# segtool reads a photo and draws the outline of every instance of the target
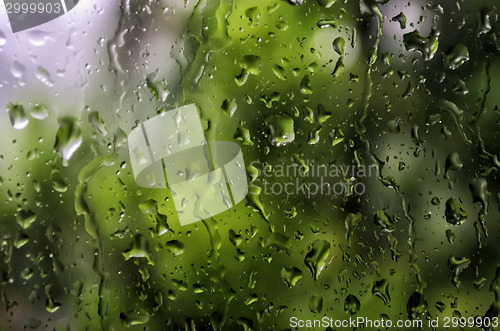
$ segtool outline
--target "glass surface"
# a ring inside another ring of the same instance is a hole
[[[293,330],[369,330],[494,330],[500,321],[500,187],[499,182],[500,112],[500,8],[495,1],[299,0],[98,1],[5,1],[0,4],[0,97],[5,111],[0,112],[0,325],[0,330]],[[64,13],[54,18],[48,12],[49,2],[64,5]]]

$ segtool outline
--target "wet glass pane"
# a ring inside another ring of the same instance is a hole
[[[500,188],[499,184],[500,108],[500,7],[493,1],[299,0],[200,0],[196,1],[6,0],[0,4],[0,97],[4,111],[0,112],[0,330],[274,330],[297,329],[332,330],[496,329],[500,311]]]

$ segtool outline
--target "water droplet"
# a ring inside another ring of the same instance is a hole
[[[98,111],[94,111],[89,114],[88,119],[90,123],[100,134],[104,136],[107,135],[108,131],[107,127],[104,121],[100,115]]]
[[[123,252],[123,256],[124,256],[126,261],[132,258],[146,258],[149,264],[154,265],[149,252],[148,243],[147,238],[140,234],[136,234],[132,240],[130,248]]]
[[[19,210],[16,215],[17,217],[17,223],[24,229],[25,229],[29,228],[32,223],[36,220],[37,216],[37,214],[30,210]]]
[[[260,14],[261,16],[261,9],[260,11],[259,7],[250,7],[252,8],[248,8],[245,12],[245,16],[246,15],[249,21],[249,24],[254,27],[258,26],[259,22]]]
[[[37,69],[35,73],[35,75],[41,82],[50,87],[54,86],[54,82],[52,81],[51,76],[48,71],[44,68],[39,66]]]
[[[343,60],[344,59],[342,55],[337,61],[334,69],[331,74],[332,77],[338,77],[340,73],[345,67]]]
[[[293,118],[287,115],[269,115],[265,120],[265,124],[269,125],[270,133],[270,141],[272,145],[279,147],[286,145],[294,141],[295,137],[294,126],[294,122]]]
[[[279,250],[284,250],[288,252],[291,248],[291,246],[292,242],[291,242],[290,238],[283,234],[277,232],[273,232],[267,239],[266,246],[269,247],[274,247],[278,249]]]
[[[52,40],[46,32],[39,30],[30,30],[28,33],[28,39],[31,45],[38,47],[43,46],[44,46],[47,40]]]
[[[454,232],[450,229],[446,230],[446,235],[447,239],[450,244],[453,244],[455,240],[455,236]]]
[[[345,312],[351,315],[355,315],[360,310],[361,306],[361,304],[358,298],[355,296],[351,294],[347,296],[345,300],[344,307]]]
[[[310,271],[314,279],[317,280],[323,269],[326,265],[326,260],[330,253],[330,243],[325,240],[319,240],[314,242],[305,258],[304,262]]]
[[[444,64],[450,69],[454,70],[459,67],[467,61],[469,60],[469,52],[467,47],[461,43],[458,43],[458,44],[448,50],[444,55]]]
[[[483,34],[489,32],[491,29],[491,20],[490,16],[491,12],[488,10],[484,9],[483,8],[478,16],[479,19],[478,24],[479,29],[478,30],[478,35]]]
[[[313,313],[321,313],[323,306],[323,297],[319,295],[313,295],[309,300],[309,310]]]
[[[24,232],[20,231],[18,231],[14,239],[14,247],[16,247],[18,249],[22,247],[29,242],[29,237]]]
[[[26,70],[25,66],[18,62],[19,61],[14,61],[11,67],[11,73],[14,77],[19,79],[20,80],[24,80],[24,75]]]
[[[282,268],[281,271],[281,278],[282,280],[289,288],[295,286],[298,281],[303,277],[303,273],[299,268],[295,267],[292,267],[288,268]]]
[[[441,301],[437,301],[435,305],[436,309],[441,313],[446,309],[446,305],[442,302]]]
[[[243,239],[241,235],[236,234],[234,230],[230,229],[229,232],[229,239],[231,243],[235,246],[239,246],[242,243]]]
[[[236,132],[233,137],[238,140],[242,142],[244,145],[253,146],[254,144],[252,140],[251,139],[250,131],[246,128],[241,125],[237,128]]]
[[[8,111],[10,121],[14,129],[21,129],[25,128],[28,124],[29,120],[23,106],[19,104],[15,104],[9,103],[7,106],[7,113]]]
[[[458,78],[455,84],[452,89],[453,92],[460,95],[466,95],[469,91],[469,90],[466,86],[465,82],[463,80],[459,79]]]
[[[169,91],[167,90],[165,81],[161,81],[161,82],[156,80],[157,72],[153,72],[155,73],[149,74],[146,78],[146,84],[150,92],[152,93],[156,100],[162,101],[164,102],[167,98],[169,94]]]
[[[39,103],[35,103],[35,104],[30,110],[30,114],[33,118],[41,120],[45,119],[48,115],[48,111],[47,107],[43,104]]]
[[[382,210],[378,210],[380,211],[377,211],[374,217],[374,221],[377,226],[383,231],[385,232],[389,232],[389,233],[394,231],[396,227],[395,221],[384,211]]]
[[[301,81],[299,87],[300,92],[303,94],[312,94],[313,92],[313,91],[310,85],[309,76],[307,75],[305,75]]]
[[[334,5],[337,0],[317,0],[318,4],[325,8],[329,8]]]
[[[454,225],[458,225],[464,223],[467,218],[467,214],[466,213],[457,202],[453,198],[449,198],[446,202],[445,216],[447,222]]]
[[[45,288],[45,292],[47,297],[46,304],[46,309],[49,313],[53,313],[57,311],[61,306],[61,304],[55,301],[54,300],[51,295],[50,290],[51,292],[52,285],[47,285]]]
[[[295,6],[299,6],[303,4],[303,0],[285,0],[290,4]]]
[[[51,172],[51,180],[53,189],[57,191],[62,193],[67,191],[68,187],[67,183],[58,170],[55,170]]]
[[[136,310],[125,312],[120,313],[120,318],[122,322],[122,324],[126,327],[130,327],[136,325],[140,325],[145,324],[149,322],[150,316],[148,312],[143,309],[138,309],[140,310]]]
[[[389,289],[388,284],[389,284],[387,279],[381,279],[383,280],[376,281],[373,286],[372,289],[372,294],[380,298],[384,303],[386,305],[388,304],[390,300]]]
[[[56,139],[54,147],[56,151],[62,155],[65,165],[67,165],[67,162],[72,156],[80,146],[82,142],[81,130],[79,125],[76,119],[71,117],[64,117],[59,121],[60,125],[58,130],[56,134]]]
[[[184,251],[184,244],[181,242],[177,240],[172,240],[167,242],[166,242],[165,246],[167,250],[168,250],[176,256],[182,254]]]
[[[361,221],[363,216],[359,212],[355,214],[349,213],[347,216],[345,220],[345,234],[346,240],[347,240],[349,244],[351,242],[351,238],[356,228]]]
[[[276,64],[273,67],[273,72],[276,76],[277,77],[281,80],[286,81],[285,73],[285,69],[281,66]]]
[[[439,44],[438,38],[439,34],[434,28],[426,39],[423,37],[418,30],[414,30],[414,31],[403,35],[403,42],[407,51],[417,51],[421,53],[425,60],[429,60],[433,58],[438,48]]]
[[[448,266],[453,272],[453,276],[452,281],[453,285],[457,287],[460,285],[460,281],[458,279],[459,274],[466,268],[468,267],[470,263],[470,259],[463,257],[465,258],[459,258],[452,256],[451,255],[448,261]]]
[[[474,203],[478,202],[480,203],[482,208],[481,207],[482,213],[484,213],[485,214],[488,207],[488,198],[490,194],[488,191],[487,186],[487,182],[485,178],[476,178],[478,179],[473,179],[469,184],[469,188],[472,194],[473,200]]]
[[[0,47],[6,44],[6,40],[7,42],[5,34],[1,31],[0,32]]]
[[[459,157],[459,154],[456,152],[452,152],[447,158],[445,164],[445,177],[448,178],[448,172],[451,171],[458,171],[463,168],[463,164]]]
[[[336,28],[338,27],[338,23],[337,19],[322,19],[318,21],[317,21],[316,25],[320,28],[325,28],[329,27]]]
[[[332,46],[333,50],[339,54],[341,56],[343,56],[344,52],[345,43],[346,43],[344,38],[340,37],[338,37],[333,41]]]
[[[391,19],[393,22],[397,22],[396,21],[400,23],[400,27],[401,29],[405,29],[406,28],[406,24],[407,22],[406,17],[403,12],[401,12],[397,15],[395,16]]]
[[[428,306],[424,296],[419,292],[415,291],[417,292],[413,292],[409,299],[407,303],[407,312],[408,318],[414,320],[419,318],[420,317],[424,318],[423,316],[426,312]]]

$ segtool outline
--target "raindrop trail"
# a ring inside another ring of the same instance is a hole
[[[103,329],[107,329],[106,323],[109,303],[107,290],[109,282],[109,273],[105,271],[105,264],[103,258],[102,240],[99,229],[99,225],[93,212],[85,199],[87,195],[87,185],[94,175],[100,170],[103,165],[111,165],[116,159],[118,154],[112,154],[108,156],[103,156],[95,159],[84,167],[80,172],[78,176],[78,184],[75,190],[75,209],[78,215],[83,215],[85,220],[85,228],[88,233],[93,239],[95,250],[94,270],[100,278],[98,290],[98,314],[101,319],[101,325]]]
[[[379,9],[374,3],[370,7],[372,13],[377,19],[379,24],[378,25],[377,38],[371,52],[365,77],[365,85],[363,99],[363,105],[362,110],[359,114],[355,126],[356,131],[360,136],[360,138],[366,145],[367,150],[374,160],[378,158],[373,154],[371,138],[366,133],[366,128],[363,123],[367,116],[370,100],[373,93],[372,68],[377,59],[378,49],[382,36],[383,31],[384,19],[383,15]],[[419,289],[423,289],[425,285],[420,274],[420,270],[416,264],[417,257],[415,251],[415,241],[416,235],[413,218],[410,214],[408,208],[404,195],[398,187],[394,185],[394,189],[400,198],[404,214],[409,222],[408,229],[409,239],[408,237],[409,246],[410,264],[415,271],[417,280],[419,285]]]

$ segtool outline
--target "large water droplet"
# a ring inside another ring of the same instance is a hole
[[[445,164],[445,177],[447,177],[449,171],[457,171],[461,169],[462,169],[463,165],[462,161],[461,161],[459,156],[458,153],[454,152],[447,157]]]
[[[395,222],[392,219],[385,211],[381,210],[380,210],[376,212],[374,219],[375,224],[383,231],[386,232],[392,232],[395,230],[396,226]]]
[[[281,273],[281,278],[283,281],[289,288],[295,286],[296,283],[303,277],[303,273],[299,268],[295,267],[292,267],[288,268],[282,268]]]
[[[453,70],[454,70],[459,67],[467,61],[469,60],[469,52],[467,47],[461,43],[458,43],[458,44],[448,50],[444,55],[444,62],[447,67]]]
[[[48,115],[48,111],[47,107],[43,104],[39,103],[35,103],[35,104],[30,110],[30,115],[34,118],[41,120],[45,119]]]
[[[31,45],[39,47],[45,45],[47,40],[51,39],[47,33],[43,31],[39,30],[30,30],[28,33],[28,39]]]
[[[418,318],[426,313],[427,309],[427,302],[424,297],[422,293],[418,292],[414,292],[410,297],[407,303],[407,312],[408,318],[413,320]]]
[[[418,30],[413,30],[415,31],[403,35],[403,41],[405,48],[409,51],[419,51],[423,56],[425,60],[429,60],[433,58],[438,48],[439,44],[438,38],[439,34],[436,30],[432,30],[431,34],[426,38],[423,37]]]
[[[80,146],[82,142],[81,130],[79,125],[76,119],[71,117],[66,117],[61,119],[59,128],[56,134],[56,139],[54,147],[56,151],[62,155],[64,163],[67,164],[67,162],[72,156]]]
[[[309,269],[314,279],[317,280],[322,271],[326,264],[326,260],[330,253],[330,243],[325,240],[321,240],[314,242],[309,252],[306,256],[304,262]]]
[[[450,256],[448,263],[449,268],[453,271],[453,276],[452,281],[453,285],[457,287],[460,285],[460,280],[459,282],[458,277],[463,270],[468,267],[470,263],[470,259],[463,257],[465,258],[458,258],[454,256]]]
[[[345,43],[345,39],[341,37],[338,37],[333,41],[332,46],[335,52],[336,52],[341,56],[343,56],[344,52]]]
[[[383,280],[376,281],[373,286],[372,289],[372,294],[380,298],[384,303],[386,305],[388,304],[390,300],[389,289],[388,284],[389,284],[387,279],[381,279]]]
[[[316,314],[321,312],[323,307],[323,297],[319,295],[313,295],[309,300],[309,309],[312,313],[316,313]]]
[[[361,308],[361,304],[358,298],[355,296],[351,294],[347,296],[345,300],[344,307],[345,312],[351,315],[353,315],[357,313],[360,309]]]
[[[21,129],[25,128],[28,124],[29,121],[27,115],[23,106],[19,104],[15,104],[9,103],[7,106],[7,113],[8,111],[10,121],[14,129]]]
[[[272,145],[279,147],[286,145],[294,141],[295,137],[294,126],[294,122],[293,118],[287,115],[270,115],[265,119],[265,123],[269,126],[270,132],[270,141]]]
[[[455,200],[455,199],[451,198],[446,201],[446,206],[445,213],[446,221],[451,224],[456,225],[462,224],[467,218],[467,214]]]
[[[132,258],[146,258],[149,264],[153,265],[154,264],[151,258],[149,251],[148,243],[147,238],[140,234],[136,234],[133,239],[130,248],[123,252],[123,256],[124,256],[126,261]]]
[[[170,240],[172,241],[168,241],[165,245],[166,249],[168,250],[176,256],[182,254],[184,251],[184,244],[181,242],[177,240]]]
[[[96,130],[98,132],[102,135],[107,135],[108,131],[106,124],[100,115],[98,111],[94,111],[90,113],[88,118],[90,123]]]
[[[18,224],[24,229],[26,229],[36,220],[37,216],[33,211],[29,210],[19,210],[16,215]]]

